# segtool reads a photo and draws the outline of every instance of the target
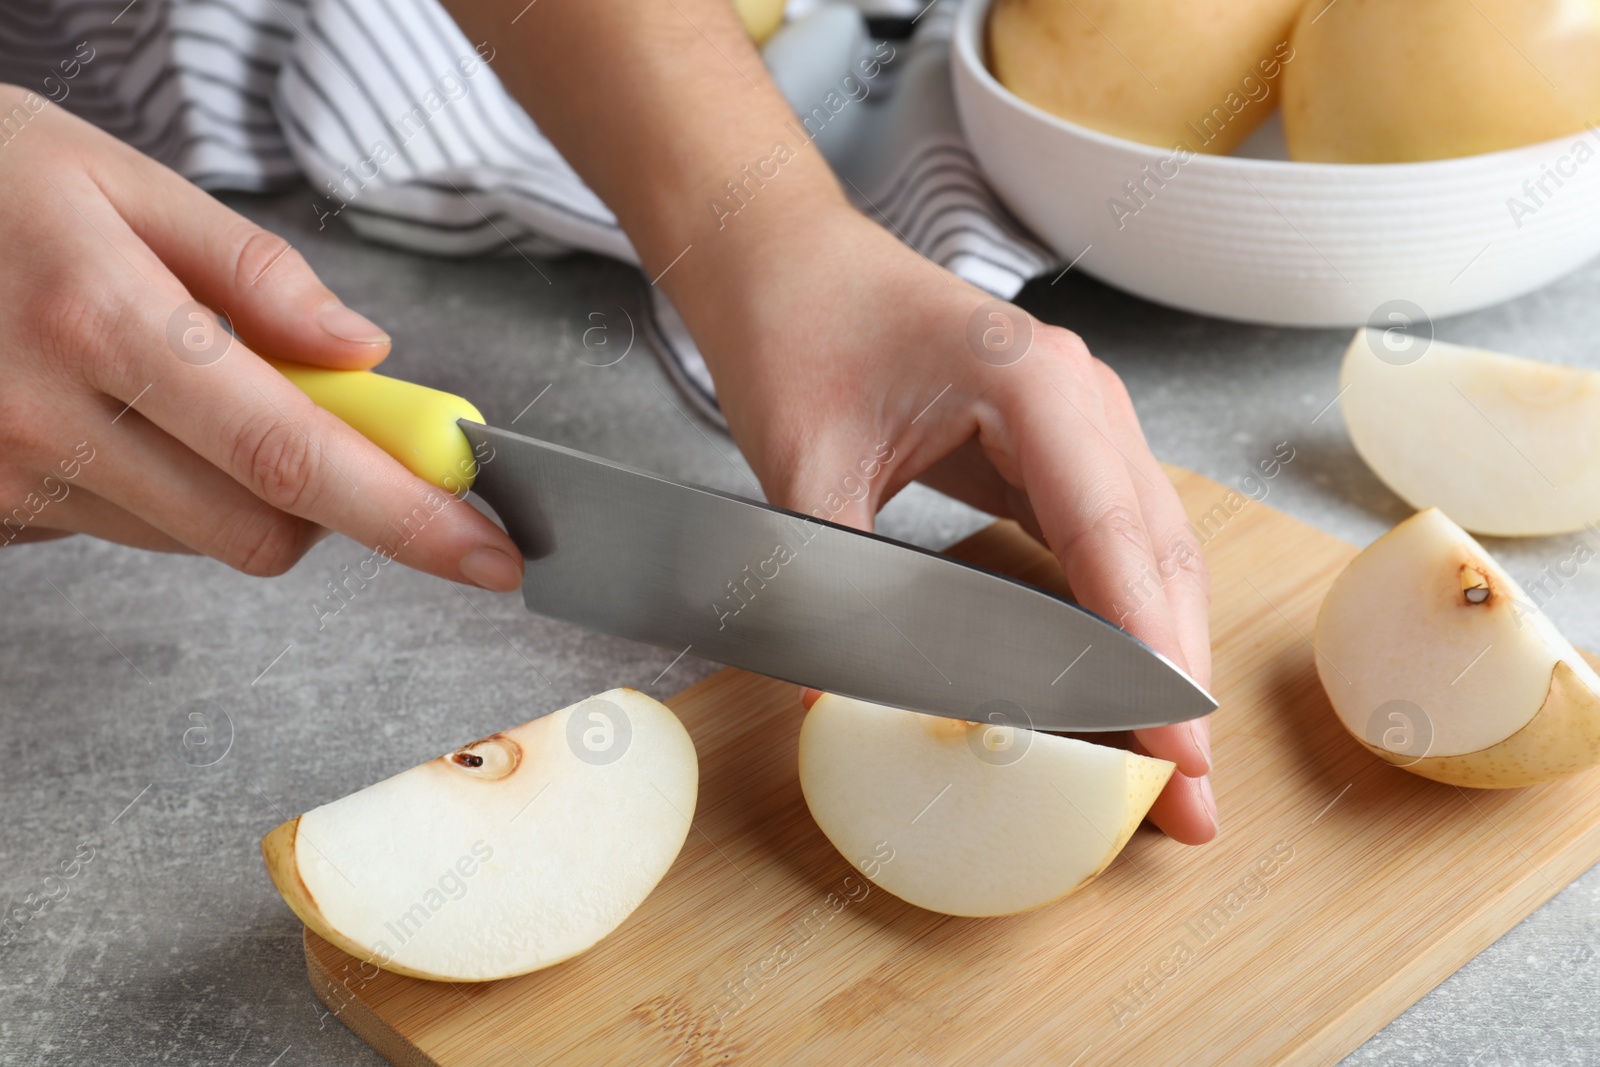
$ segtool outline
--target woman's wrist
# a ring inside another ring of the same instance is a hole
[[[762,166],[763,160],[743,164],[725,179],[698,181],[693,192],[673,196],[674,206],[659,205],[642,238],[649,247],[639,249],[646,269],[672,292],[681,285],[718,287],[751,271],[761,272],[812,231],[860,222],[861,216],[842,194],[835,178],[813,146],[800,149],[809,158],[791,157],[787,164]]]
[[[828,280],[848,268],[871,269],[873,259],[882,265],[907,249],[840,196],[826,197],[805,193],[764,205],[758,213],[754,205],[734,217],[702,230],[691,244],[686,244],[679,260],[658,277],[658,282],[673,300],[711,360],[719,339],[732,333],[747,341],[756,341],[765,329],[793,329],[792,308],[801,301],[814,306]]]

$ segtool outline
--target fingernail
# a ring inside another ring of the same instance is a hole
[[[482,588],[499,592],[509,592],[518,588],[522,580],[522,570],[518,562],[502,551],[489,547],[479,547],[466,554],[459,563],[459,571],[466,580]]]
[[[1220,820],[1218,814],[1217,804],[1209,777],[1204,777],[1199,780],[1200,795],[1206,809],[1210,815],[1214,826],[1220,831]]]
[[[1196,750],[1201,756],[1204,761],[1204,768],[1201,774],[1209,774],[1212,768],[1211,753],[1211,744],[1209,722],[1205,719],[1189,720],[1188,726],[1192,741]]]
[[[385,343],[391,340],[388,334],[364,316],[336,301],[331,301],[322,307],[318,315],[318,322],[325,331],[334,337],[344,341],[367,344]]]

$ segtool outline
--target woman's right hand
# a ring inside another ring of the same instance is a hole
[[[339,301],[288,243],[234,212],[178,175],[31,92],[0,85],[0,250],[0,546],[79,532],[151,550],[204,553],[251,575],[276,575],[289,569],[328,528],[431,574],[496,590],[515,589],[522,573],[521,555],[502,531],[469,505],[426,483],[307,398],[259,356],[335,368],[368,369],[389,354],[389,335]],[[230,338],[205,309],[222,311],[237,336]]]

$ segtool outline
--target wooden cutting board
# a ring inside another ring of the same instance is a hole
[[[1215,783],[1223,823],[1218,841],[1184,848],[1145,827],[1099,880],[1067,900],[1024,915],[976,921],[917,910],[863,881],[810,820],[797,780],[798,692],[791,686],[727,669],[669,701],[696,741],[702,776],[699,804],[685,849],[659,888],[613,935],[587,954],[539,973],[487,985],[429,983],[379,972],[306,932],[310,984],[330,1011],[396,1065],[622,1064],[685,1067],[714,1064],[1333,1064],[1600,858],[1600,771],[1526,791],[1470,792],[1416,778],[1376,760],[1343,733],[1317,681],[1308,639],[1323,593],[1356,549],[1197,475],[1172,470],[1213,569],[1216,678]],[[1064,588],[1054,560],[1013,525],[997,524],[955,547],[953,554],[1047,587]]]

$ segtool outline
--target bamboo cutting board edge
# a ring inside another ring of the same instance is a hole
[[[1516,888],[1522,892],[1483,902],[1475,911],[1462,916],[1452,935],[1434,940],[1402,970],[1370,988],[1366,995],[1352,1001],[1343,1013],[1313,1035],[1307,1035],[1304,1045],[1286,1050],[1282,1065],[1330,1063],[1326,1050],[1341,1058],[1353,1052],[1403,1012],[1554,897],[1600,860],[1600,821],[1567,827],[1570,833],[1560,845],[1547,847],[1539,856],[1526,857],[1543,877],[1523,879]],[[1591,771],[1583,778],[1600,788],[1600,776]],[[1579,650],[1599,670],[1600,656]]]
[[[1255,1049],[1238,1062],[1292,1064],[1320,1062],[1349,1052],[1555,894],[1600,857],[1600,809],[1581,804],[1582,793],[1569,788],[1570,801],[1554,824],[1559,832],[1524,850],[1506,840],[1528,866],[1513,861],[1504,885],[1479,895],[1471,906],[1451,915],[1451,922],[1415,948],[1387,978],[1380,976],[1362,989],[1343,991],[1339,1009],[1306,1029],[1296,1025],[1292,1038],[1269,1049],[1262,1044],[1268,1038],[1258,1034]],[[472,987],[413,982],[384,975],[370,982],[358,980],[351,991],[350,966],[356,962],[307,930],[304,937],[308,976],[315,993],[332,1012],[391,1062],[412,1067],[523,1061],[514,1045],[505,1041],[502,1025],[515,1029],[518,1021],[484,1015]],[[1302,602],[1309,593],[1319,603],[1322,590],[1356,549],[1264,506],[1250,502],[1239,515],[1251,514],[1250,520],[1236,523],[1253,541],[1251,552],[1273,562],[1272,553],[1305,538],[1308,546],[1287,553],[1288,562],[1307,561],[1321,550],[1322,558],[1314,575],[1299,574],[1289,590],[1277,590],[1262,573],[1250,574],[1273,595],[1253,616],[1213,619],[1219,649],[1233,646],[1277,609],[1287,623],[1291,614],[1304,614],[1304,605],[1291,605],[1290,595]],[[950,553],[1043,585],[1060,585],[1059,571],[1050,575],[1053,564],[1039,557],[1036,545],[1019,536],[1007,536],[998,523],[952,549]],[[857,917],[878,921],[862,925],[867,935],[898,940],[898,947],[868,975],[842,984],[840,997],[869,982],[884,983],[876,976],[901,960],[913,961],[932,933],[906,940],[918,930],[936,931],[944,943],[958,939],[944,936],[941,919],[900,904],[900,910],[857,909]],[[1305,664],[1292,654],[1292,645],[1284,644],[1273,658],[1240,664],[1253,686],[1265,677],[1270,692],[1306,692]],[[772,683],[733,671],[722,671],[679,694],[667,703],[692,709],[702,701],[715,701],[726,690],[760,695]],[[1199,476],[1172,469],[1192,515],[1202,514],[1228,491]],[[1060,1049],[1053,1036],[1042,1032],[1023,1035],[1011,1049],[985,1047],[986,1056],[1005,1055],[1008,1062],[1030,1062],[1026,1053],[1060,1052],[1065,1061],[1073,1051]],[[686,1034],[684,1052],[698,1051],[681,1065],[718,1061],[720,1044],[694,1044],[703,1037],[692,1022],[674,1024]],[[792,881],[798,869],[808,894],[837,880],[836,875],[781,862],[776,867]],[[1384,774],[1413,784],[1418,781],[1361,753],[1366,762],[1353,764],[1360,773],[1350,784]],[[1479,794],[1483,804],[1456,790],[1489,823],[1512,802],[1496,800],[1494,794]],[[1159,864],[1151,855],[1151,832],[1143,829],[1127,852],[1140,854],[1140,864]],[[1303,769],[1319,770],[1317,745],[1295,735],[1302,750],[1297,756]],[[424,1013],[404,1014],[427,999],[415,987],[453,991],[434,998]],[[480,1056],[457,1056],[460,1047],[484,1047],[486,1035],[491,1046]],[[435,1052],[450,1049],[450,1055],[431,1056],[405,1035],[415,1035]],[[1600,790],[1600,771],[1584,776],[1591,794]],[[1264,736],[1274,731],[1271,718],[1251,725]],[[751,830],[759,819],[751,813],[733,828]],[[877,1004],[875,992],[868,1000],[890,1026],[900,1029]],[[885,1002],[898,1011],[908,1011],[904,1004],[917,1002],[891,998]],[[1342,772],[1323,776],[1334,789],[1344,777]],[[1429,798],[1437,808],[1440,787],[1426,782],[1422,788],[1436,790]],[[1219,600],[1243,594],[1236,590],[1219,590]],[[496,1047],[509,1048],[515,1058],[499,1057]],[[1267,601],[1267,594],[1251,582],[1254,594]],[[1324,699],[1318,687],[1311,699]],[[941,1055],[933,1061],[942,1063],[951,1057]],[[1158,1005],[1156,1015],[1171,1005]],[[1257,641],[1271,650],[1271,641]],[[1223,681],[1219,657],[1219,687]],[[979,920],[1001,924],[1008,920]],[[718,833],[731,846],[725,832]],[[1191,998],[1201,992],[1191,988]],[[1589,657],[1600,667],[1600,658]],[[641,1061],[650,1055],[640,1051]],[[1225,814],[1224,835],[1229,824]],[[463,1003],[473,1010],[461,1011]]]

